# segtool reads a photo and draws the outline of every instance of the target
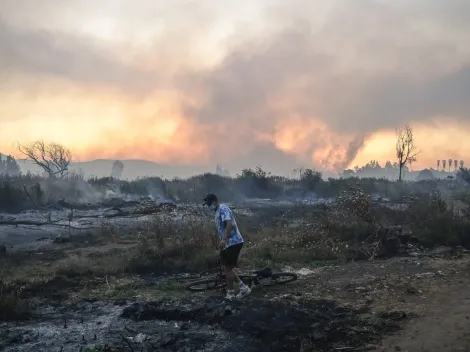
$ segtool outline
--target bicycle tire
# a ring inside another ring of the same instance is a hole
[[[175,278],[175,281],[180,282],[195,280],[200,278],[200,276],[198,275],[191,275],[193,276],[181,277]]]
[[[222,289],[225,285],[225,283],[218,279],[211,278],[213,279],[207,279],[199,280],[192,282],[185,287],[187,291],[194,292],[200,292],[211,291],[219,289]],[[205,287],[198,287],[198,285],[205,285]]]
[[[210,269],[200,272],[198,275],[198,277],[203,277],[208,275],[212,275],[217,273],[222,269],[218,268],[212,268],[214,269]]]
[[[273,272],[271,276],[263,278],[264,277],[259,277],[258,280],[262,286],[270,286],[287,284],[287,283],[295,281],[298,279],[298,275],[294,273],[286,272]],[[283,277],[286,279],[278,281],[276,279],[280,278],[284,278]]]

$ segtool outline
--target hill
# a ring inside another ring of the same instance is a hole
[[[215,170],[215,167],[211,169],[207,167],[190,165],[186,166],[175,166],[157,163],[145,160],[131,160],[122,160],[124,167],[122,178],[127,179],[135,179],[139,177],[153,176],[157,176],[165,178],[182,177],[188,177],[210,171]],[[81,162],[72,162],[70,168],[71,172],[82,173],[86,178],[93,177],[105,177],[110,176],[113,162],[116,160],[106,159],[98,159],[96,160]],[[23,173],[31,172],[32,173],[42,173],[42,169],[35,164],[30,160],[17,160],[18,163]]]
[[[122,178],[132,180],[141,177],[149,177],[156,176],[171,179],[175,177],[184,178],[208,172],[215,172],[217,165],[171,165],[158,163],[146,160],[134,159],[122,160],[124,167]],[[253,155],[247,155],[239,159],[232,162],[228,170],[233,176],[240,172],[243,168],[251,167],[252,168],[257,165],[256,160],[261,160],[265,161],[261,165],[263,169],[276,175],[290,176],[293,169],[301,166],[285,156],[281,154],[271,155],[273,153],[261,153],[263,158],[255,159]],[[115,159],[97,159],[89,161],[71,163],[70,171],[79,174],[83,174],[85,178],[96,177],[107,177],[111,175],[111,170]],[[338,175],[323,173],[323,177],[349,177],[353,176],[360,177],[386,178],[392,180],[396,180],[398,173],[398,169],[392,168],[382,168],[378,164],[372,167],[368,164],[356,170],[345,170]],[[17,159],[18,165],[20,166],[22,173],[42,173],[42,169],[30,160]],[[455,171],[445,171],[432,169],[427,169],[428,178],[432,176],[436,178],[445,178],[449,176],[455,176]],[[404,179],[409,181],[423,178],[422,170],[404,171]],[[0,153],[1,158],[6,158],[5,154]],[[277,160],[282,160],[282,162],[274,162]]]

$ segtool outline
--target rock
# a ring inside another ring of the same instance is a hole
[[[430,278],[435,276],[437,274],[430,272],[425,272],[427,273],[416,274],[415,277],[420,278]]]
[[[161,339],[160,344],[161,347],[167,347],[175,343],[177,339],[176,338],[173,334],[168,334]]]
[[[408,316],[406,312],[402,311],[390,311],[386,312],[379,312],[378,315],[381,318],[394,321],[400,321],[406,319]]]
[[[137,343],[142,343],[147,339],[147,335],[140,333],[139,334],[135,336],[133,340]]]
[[[66,234],[59,234],[54,238],[53,242],[58,243],[65,243],[70,242],[71,238],[70,235]]]
[[[414,286],[411,286],[407,287],[405,291],[407,294],[414,295],[418,294],[419,292]]]
[[[297,273],[298,275],[305,276],[309,275],[314,273],[315,272],[307,268],[303,268],[297,271]]]
[[[229,305],[225,307],[224,312],[225,315],[230,315],[234,312],[232,312],[232,307]]]
[[[127,300],[123,299],[119,300],[114,301],[114,305],[121,306],[123,306],[127,304]]]

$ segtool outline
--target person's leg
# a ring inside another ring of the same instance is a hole
[[[251,291],[248,286],[245,285],[233,269],[236,267],[238,261],[238,257],[243,244],[238,244],[225,249],[223,255],[225,267],[226,280],[227,288],[227,298],[231,299],[234,295],[234,283],[239,284],[240,288],[240,297],[250,293]]]
[[[227,293],[225,298],[230,300],[235,297],[234,292],[234,288],[233,265],[231,265],[231,254],[230,247],[228,247],[220,252],[220,257],[222,268],[224,272],[225,276],[227,289]]]
[[[240,290],[239,295],[238,293],[237,297],[241,297],[247,295],[251,293],[251,289],[242,281],[236,273],[237,272],[233,271],[234,275],[234,282],[238,284],[239,284]],[[234,267],[237,265],[238,261],[239,255],[243,246],[243,243],[240,244],[233,247],[235,247],[234,253],[233,262]]]
[[[234,283],[238,285],[239,283],[240,285],[241,280],[235,271],[235,270],[232,269],[233,274],[234,278]]]
[[[234,282],[236,274],[235,274],[233,270],[233,266],[229,265],[226,265],[225,267],[225,271],[227,288],[228,292],[234,291]]]

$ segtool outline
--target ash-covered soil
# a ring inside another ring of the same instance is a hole
[[[190,329],[192,325],[217,327],[230,335],[230,340],[245,341],[246,349],[256,351],[293,351],[308,347],[312,350],[321,351],[329,351],[343,348],[356,349],[378,339],[384,334],[396,331],[399,326],[391,319],[363,319],[354,310],[338,307],[333,301],[317,300],[319,301],[304,300],[298,295],[295,299],[265,300],[255,298],[227,303],[222,303],[217,299],[210,298],[197,303],[191,301],[176,302],[172,300],[153,302],[137,303],[125,309],[121,316],[138,321],[160,320],[181,322],[182,333],[148,336],[150,343],[159,344],[162,350],[175,351],[187,350],[192,351],[201,350],[205,346],[192,343]],[[229,346],[225,350],[230,350],[235,346]],[[398,320],[404,317],[399,313]],[[200,341],[204,344],[211,341]]]
[[[470,326],[470,303],[468,299],[470,256],[466,253],[441,249],[430,253],[414,256],[298,270],[300,280],[283,286],[254,289],[252,295],[241,301],[225,302],[219,293],[205,294],[192,294],[179,291],[168,295],[175,297],[155,300],[118,299],[113,301],[85,300],[72,304],[61,301],[63,297],[52,298],[37,308],[36,314],[26,321],[0,324],[0,351],[81,351],[137,351],[287,351],[465,351],[468,342],[466,328]],[[56,283],[65,293],[67,283]],[[68,290],[73,291],[79,288],[70,284]],[[159,281],[151,281],[154,286],[158,289]]]
[[[139,259],[154,253],[136,252],[136,256],[127,256],[126,250],[145,243],[136,238],[140,230],[157,216],[168,217],[177,223],[193,210],[170,206],[165,208],[128,203],[117,207],[74,210],[73,221],[62,220],[68,216],[67,208],[51,211],[52,219],[63,219],[58,222],[42,225],[9,224],[0,227],[0,242],[5,239],[7,255],[12,277],[25,284],[18,297],[36,302],[34,312],[27,320],[0,323],[0,350],[13,351],[257,351],[470,351],[470,318],[469,279],[470,255],[463,249],[438,248],[433,250],[425,249],[410,241],[390,246],[395,249],[388,259],[352,262],[346,264],[291,261],[281,269],[298,272],[299,280],[283,286],[254,289],[251,296],[242,301],[225,302],[219,292],[209,295],[188,293],[183,290],[185,274],[159,276],[169,271],[152,258],[143,271],[140,266],[133,266],[131,271],[120,262]],[[282,206],[270,207],[234,207],[244,226],[253,233],[267,222],[282,221],[286,211]],[[14,217],[16,222],[40,221],[44,214],[25,212]],[[122,231],[116,234],[111,228],[100,229],[100,236],[84,230],[87,226],[99,228],[103,222]],[[299,208],[293,218],[302,218],[303,208]],[[110,262],[117,267],[101,268]],[[3,214],[3,221],[9,221],[9,215]],[[178,259],[184,253],[176,251]]]
[[[82,302],[73,308],[63,309],[49,307],[32,321],[15,326],[3,323],[0,347],[6,351],[32,351],[51,350],[76,351],[82,347],[99,348],[115,351],[137,350],[164,351],[234,351],[242,348],[246,351],[297,351],[302,347],[317,351],[330,351],[347,347],[351,350],[360,348],[384,335],[398,330],[397,321],[407,317],[400,313],[385,317],[365,318],[353,310],[339,307],[333,301],[317,300],[304,300],[299,295],[294,299],[267,300],[254,297],[243,301],[225,302],[218,297],[202,297],[179,300],[170,299],[153,302],[137,302],[122,308],[125,303],[106,304],[101,302]]]

